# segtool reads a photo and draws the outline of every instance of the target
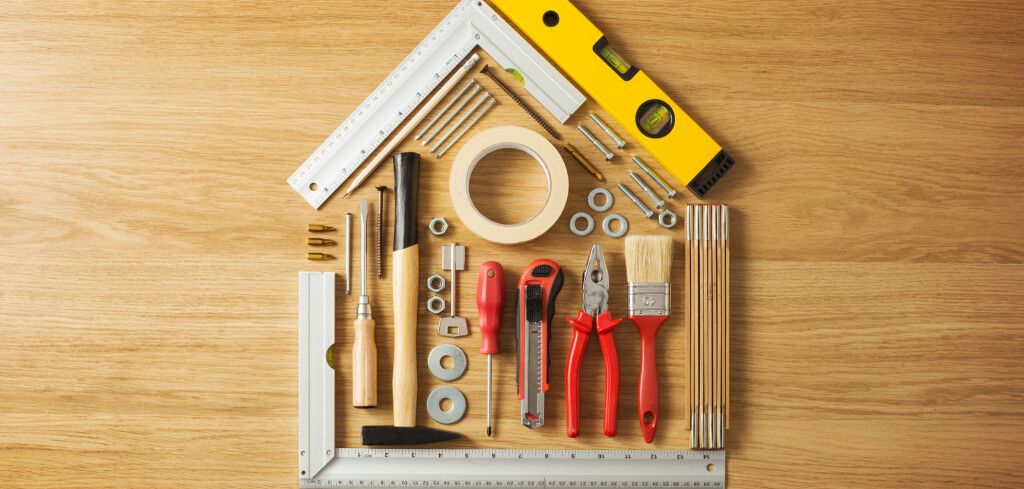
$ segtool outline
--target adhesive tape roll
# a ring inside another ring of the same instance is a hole
[[[465,144],[456,157],[451,170],[449,186],[452,203],[459,218],[466,227],[477,235],[492,242],[507,244],[516,244],[532,240],[544,233],[554,225],[563,211],[568,197],[568,177],[564,162],[558,150],[539,133],[518,126],[504,126],[490,129],[475,136]],[[548,182],[548,192],[542,208],[536,215],[521,223],[510,225],[495,222],[482,215],[470,198],[470,178],[479,161],[491,153],[502,149],[516,149],[531,155],[541,166]]]

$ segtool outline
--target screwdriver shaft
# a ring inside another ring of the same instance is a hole
[[[490,437],[492,433],[491,403],[491,393],[492,371],[492,355],[488,353],[487,358],[488,367],[487,365],[487,436]]]

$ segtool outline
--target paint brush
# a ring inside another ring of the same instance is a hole
[[[638,402],[638,411],[643,435],[646,442],[651,443],[655,435],[659,408],[659,395],[655,349],[656,334],[661,325],[669,317],[670,277],[673,248],[672,238],[668,236],[630,236],[625,239],[626,266],[629,298],[628,303],[628,317],[639,329],[641,341],[641,363]]]

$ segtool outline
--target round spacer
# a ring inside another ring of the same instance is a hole
[[[444,235],[448,228],[448,224],[446,220],[442,217],[435,217],[429,221],[428,228],[432,234],[436,236],[440,236]]]
[[[430,353],[427,361],[429,370],[434,376],[440,380],[449,382],[457,379],[462,376],[466,369],[467,365],[467,357],[463,350],[453,344],[447,343],[436,346]],[[452,368],[443,368],[442,361],[444,357],[452,357],[453,363]]]
[[[611,208],[613,204],[613,196],[608,190],[599,187],[593,189],[588,196],[588,203],[592,210],[596,212],[604,212]],[[597,195],[604,195],[605,199],[605,203],[599,207],[595,201]]]
[[[676,214],[669,210],[664,210],[659,214],[658,218],[659,224],[663,227],[667,228],[671,228],[675,226],[677,222],[677,218]]]
[[[594,219],[588,214],[584,212],[578,212],[572,216],[569,222],[569,226],[572,233],[577,236],[587,236],[592,232],[595,226]],[[579,229],[576,224],[581,219],[586,221],[586,229]]]
[[[466,412],[466,399],[462,392],[455,388],[450,386],[441,386],[432,391],[429,395],[427,401],[427,410],[431,417],[437,422],[443,424],[451,424],[460,420]],[[453,407],[448,411],[443,411],[441,407],[441,402],[445,399],[449,399]]]
[[[434,314],[438,315],[442,313],[445,309],[446,305],[444,299],[438,296],[432,296],[427,302],[427,307],[428,311]]]
[[[444,277],[438,274],[432,274],[427,280],[427,288],[431,291],[437,293],[441,292],[445,288],[446,282]]]
[[[628,227],[628,222],[621,214],[613,213],[605,217],[602,223],[602,228],[606,235],[613,238],[619,238],[626,234]],[[613,232],[610,225],[612,221],[619,221],[620,226],[618,230]]]

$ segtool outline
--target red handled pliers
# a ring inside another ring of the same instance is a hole
[[[576,438],[580,432],[580,375],[582,358],[588,341],[596,323],[596,327],[605,363],[605,389],[604,434],[610,437],[616,435],[619,382],[619,365],[616,348],[612,334],[615,327],[620,323],[622,319],[613,319],[608,309],[608,296],[609,282],[603,252],[600,245],[593,245],[588,262],[583,274],[583,300],[582,307],[576,318],[566,318],[573,327],[574,334],[567,363],[566,377],[567,436]]]

